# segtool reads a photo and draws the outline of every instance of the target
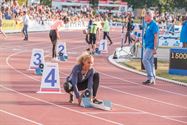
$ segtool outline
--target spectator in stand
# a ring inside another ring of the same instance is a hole
[[[9,7],[8,6],[5,10],[4,16],[6,20],[11,20],[12,19],[11,12]]]
[[[183,43],[183,48],[187,48],[187,16],[185,17],[184,17],[182,25],[182,29],[180,35],[180,42]]]
[[[17,0],[13,0],[13,4],[12,7],[13,15],[15,16],[12,16],[16,18],[18,16],[19,10],[19,5]]]
[[[26,11],[23,11],[23,27],[22,32],[24,35],[24,39],[22,40],[27,41],[28,39],[28,29],[29,23],[30,19],[29,21],[29,16],[28,16]]]

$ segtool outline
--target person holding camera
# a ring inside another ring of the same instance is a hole
[[[131,15],[128,15],[128,20],[127,27],[127,31],[125,36],[125,40],[124,43],[126,44],[128,38],[128,44],[130,45],[132,43],[131,32],[133,31],[134,27],[133,28],[133,23]]]

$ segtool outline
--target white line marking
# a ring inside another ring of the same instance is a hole
[[[162,115],[155,114],[150,112],[148,112],[134,108],[133,108],[126,106],[114,103],[112,104],[123,108],[127,108],[140,112],[154,116],[158,117],[169,120],[181,123],[187,123],[187,122],[184,121],[171,118],[162,116]]]
[[[186,118],[187,116],[162,116],[164,117],[177,118]]]
[[[161,101],[154,99],[143,96],[138,95],[126,92],[116,89],[111,88],[111,87],[100,85],[102,87],[106,89],[110,89],[110,90],[125,94],[137,97],[149,100],[156,102],[162,103],[165,104],[179,108],[187,109],[187,107],[179,105],[177,105],[170,103],[162,101]],[[102,72],[99,73],[112,77],[114,76],[112,76],[108,75],[104,73],[100,73]],[[60,72],[63,74],[67,75],[67,74]],[[114,78],[116,78],[115,76]]]
[[[118,77],[114,76],[101,72],[98,73],[100,73],[111,78],[117,79],[121,81],[130,83],[142,86],[148,88],[154,89],[160,91],[173,94],[176,95],[187,97],[187,95],[179,93],[172,92],[167,90],[160,89],[149,86],[142,85],[142,84],[131,81],[122,79]],[[126,83],[121,83],[124,84]]]
[[[148,113],[154,115],[155,116],[156,116],[167,119],[174,121],[185,123],[186,122],[174,119],[163,117],[159,115],[151,113]],[[17,70],[13,67],[13,68],[15,71]],[[25,74],[21,72],[19,72],[22,74]],[[26,73],[25,75],[27,76]],[[64,108],[66,108],[65,106]],[[140,109],[139,111],[141,111]],[[147,113],[149,112],[145,112]],[[114,103],[113,102],[113,104],[114,104]],[[56,105],[56,104],[55,103],[55,105]],[[137,109],[136,108],[136,110],[137,110]],[[144,111],[143,110],[143,112],[144,112]]]
[[[119,125],[123,125],[122,124],[114,121],[105,119],[100,117],[90,115],[90,114],[83,113],[76,110],[73,110],[73,109],[62,106],[57,105],[53,103],[43,100],[30,96],[16,91],[14,90],[1,85],[1,87],[2,87],[15,92],[27,97],[32,98],[36,100],[38,100],[45,103],[53,105],[59,107],[69,110],[74,112],[88,116],[94,118],[105,121],[111,123]],[[21,51],[21,52],[14,53],[10,55],[6,58],[6,61],[7,65],[15,71],[23,75],[32,79],[33,80],[38,81],[40,80],[35,79],[32,77],[24,73],[23,73],[20,71],[16,69],[12,66],[9,64],[9,58],[16,55],[17,54],[24,52],[25,51]]]
[[[109,112],[86,112],[84,113],[95,114],[93,115],[100,114],[127,114],[134,115],[132,114],[136,115],[141,114],[145,114],[145,112],[113,112],[107,111]]]
[[[12,113],[8,112],[4,110],[0,109],[0,112],[10,115],[23,120],[33,123],[37,125],[42,125],[42,124],[29,119],[23,117]]]
[[[118,125],[124,125],[121,123],[117,122],[103,118],[91,115],[92,114],[87,114],[83,112],[69,108],[64,106],[58,105],[54,103],[52,103],[48,101],[34,97],[26,94],[24,94],[15,90],[9,88],[2,85],[0,85],[1,87],[5,89],[16,93],[29,98],[42,102],[48,104],[58,107],[64,109],[71,111],[76,113],[81,114],[85,116],[91,117],[97,119],[107,122],[112,123]]]
[[[183,106],[170,103],[162,101],[161,101],[154,99],[143,96],[138,95],[126,92],[116,89],[114,89],[110,87],[104,86],[102,84],[101,88],[102,87],[106,89],[110,89],[110,90],[125,94],[137,97],[142,98],[148,100],[149,100],[160,103],[165,104],[179,108],[186,109],[187,109],[187,107]]]
[[[148,88],[154,89],[159,91],[166,92],[177,95],[187,97],[187,95],[186,94],[178,93],[167,90],[157,88],[150,86],[146,86],[139,83],[127,80],[125,80],[117,77],[115,78],[126,82],[127,82],[138,85]],[[111,62],[114,66],[116,65],[120,66],[117,68],[120,68],[124,70],[124,69],[129,72],[132,72],[128,70],[127,70],[122,66],[114,62],[114,65],[113,62]],[[140,73],[136,73],[136,74],[144,76],[146,76],[146,75],[142,73],[138,74]],[[111,60],[111,58],[108,59]],[[134,73],[133,71],[132,73]],[[113,77],[115,77],[114,75]]]
[[[9,63],[9,58],[11,58],[11,57],[24,52],[26,51],[20,51],[22,52],[17,52],[10,55],[6,58],[6,64],[15,71],[33,80],[38,81],[40,81],[34,78],[33,77],[21,72],[22,71],[17,70],[11,65]]]

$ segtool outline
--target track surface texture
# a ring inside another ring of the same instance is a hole
[[[109,46],[109,53],[103,54],[99,56],[95,56],[95,68],[100,74],[100,86],[98,92],[98,99],[111,100],[113,104],[112,111],[107,111],[91,108],[84,108],[75,103],[73,104],[68,103],[69,95],[67,94],[39,94],[35,92],[39,91],[41,80],[41,76],[35,75],[33,71],[28,71],[32,49],[35,48],[44,49],[45,53],[45,60],[51,62],[56,62],[51,60],[51,52],[52,46],[48,36],[48,32],[37,32],[29,34],[29,41],[23,41],[21,34],[9,34],[7,40],[0,39],[0,125],[89,125],[157,125],[187,125],[187,88],[183,86],[173,84],[159,80],[158,80],[155,86],[148,86],[142,85],[142,81],[146,81],[146,77],[121,69],[108,62],[108,56],[112,54],[116,47],[120,47],[120,38],[121,34],[119,30],[113,30],[110,34],[113,41],[112,46]],[[67,50],[70,58],[64,62],[59,62],[60,82],[63,83],[65,79],[70,72],[72,68],[76,63],[76,59],[87,47],[84,36],[81,31],[62,32],[63,37],[59,41],[67,42]]]

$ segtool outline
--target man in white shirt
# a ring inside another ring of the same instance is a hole
[[[29,16],[28,16],[26,11],[23,11],[23,26],[24,24],[22,31],[22,32],[24,35],[24,40],[27,41],[28,39],[28,30],[29,20]]]

